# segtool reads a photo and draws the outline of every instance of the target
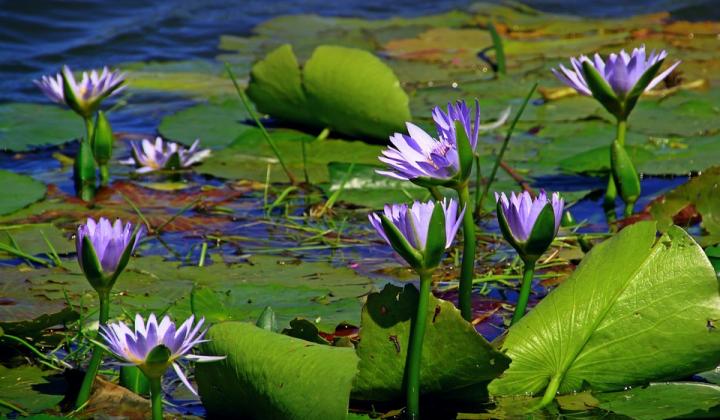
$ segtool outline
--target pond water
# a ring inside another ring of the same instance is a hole
[[[467,1],[445,0],[435,2],[358,0],[332,2],[315,0],[245,1],[240,2],[187,0],[156,2],[124,0],[110,3],[99,0],[80,1],[0,1],[0,104],[20,102],[44,104],[48,101],[31,82],[42,75],[54,73],[64,64],[80,69],[148,62],[202,62],[218,64],[216,58],[224,52],[218,45],[221,35],[251,36],[253,27],[277,16],[302,14],[377,19],[424,16],[468,7]],[[177,191],[168,191],[168,175],[129,176],[126,168],[112,167],[111,184],[120,193],[106,192],[103,203],[114,210],[129,197],[148,207],[150,217],[167,217],[187,204],[189,209],[180,215],[178,224],[187,228],[173,229],[143,241],[140,258],[157,256],[190,267],[204,257],[203,242],[211,246],[206,266],[247,261],[248,255],[273,255],[304,262],[328,262],[337,267],[347,267],[374,280],[377,287],[389,282],[399,283],[414,279],[408,270],[400,268],[400,259],[374,235],[366,221],[366,208],[359,212],[356,205],[339,205],[338,218],[316,219],[307,216],[327,192],[314,185],[295,192],[277,208],[268,210],[268,204],[283,194],[286,184],[277,183],[264,191],[259,182],[231,181],[189,170],[171,178],[172,183],[185,185]],[[126,98],[111,100],[117,108],[112,114],[113,129],[121,137],[113,159],[129,157],[128,141],[156,135],[163,118],[204,101],[178,92],[155,92],[143,89]],[[623,18],[640,13],[669,12],[673,18],[694,21],[720,18],[720,11],[713,0],[647,0],[632,2],[617,0],[594,1],[528,0],[527,4],[542,11],[597,18]],[[71,167],[63,158],[77,154],[77,141],[30,152],[0,152],[0,169],[28,175],[53,187],[47,195],[54,200],[67,200],[75,194]],[[571,210],[575,218],[584,224],[577,232],[602,235],[609,230],[601,205],[607,178],[546,171],[532,178],[532,188],[579,194]],[[504,332],[508,306],[517,300],[517,289],[488,280],[478,292],[475,314],[490,314],[475,326],[490,341]],[[482,220],[482,275],[510,278],[519,264],[510,247],[502,243],[494,216]],[[647,163],[653,175],[642,176],[642,194],[635,209],[643,209],[655,198],[687,182],[689,173],[697,174],[698,170],[673,170],[666,176]],[[575,264],[582,256],[577,247],[562,259],[564,265],[556,274],[551,263],[543,268],[552,271],[537,284],[531,305],[537,302],[563,273],[561,269]],[[451,254],[438,283],[438,295],[456,301],[457,255]],[[177,411],[202,416],[205,412],[197,399],[179,389],[172,401],[184,406]],[[518,142],[523,142],[546,124],[521,126]],[[69,233],[75,213],[67,212],[59,223]],[[223,202],[209,211],[201,206],[192,206],[198,200]],[[20,258],[0,260],[0,268],[24,263]],[[683,151],[686,144],[674,144],[674,134],[660,139]],[[499,137],[488,136],[487,143],[497,146]],[[536,100],[529,107],[542,107],[547,102]],[[578,121],[603,119],[596,114]],[[283,123],[270,119],[269,126]],[[225,202],[219,195],[233,197]],[[33,222],[47,222],[45,216]]]

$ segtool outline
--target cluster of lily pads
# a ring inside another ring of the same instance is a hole
[[[386,167],[371,173],[435,200],[387,204],[384,211],[368,216],[379,236],[416,272],[421,281],[402,290],[391,285],[379,293],[370,293],[362,313],[360,339],[352,350],[340,348],[350,340],[318,334],[312,323],[294,320],[285,335],[304,339],[293,341],[249,324],[229,322],[211,311],[197,309],[207,297],[207,306],[220,312],[215,292],[192,289],[192,317],[177,325],[167,316],[126,316],[135,323],[109,323],[110,293],[145,231],[126,222],[88,219],[76,232],[77,262],[99,300],[99,335],[75,406],[85,405],[104,355],[109,353],[140,371],[149,384],[154,419],[162,416],[161,378],[171,366],[179,378],[194,393],[178,360],[214,361],[197,367],[196,376],[200,396],[210,414],[221,415],[245,409],[250,417],[345,418],[348,398],[375,403],[405,397],[407,417],[419,418],[421,404],[440,394],[456,394],[453,401],[484,400],[488,391],[500,406],[504,396],[537,396],[524,412],[549,406],[558,395],[589,389],[602,392],[648,382],[680,379],[717,365],[719,348],[713,332],[718,318],[717,285],[704,253],[682,229],[666,226],[658,239],[655,223],[639,222],[593,248],[574,273],[529,312],[535,270],[552,244],[564,244],[567,238],[555,239],[570,214],[565,205],[573,200],[557,192],[513,191],[494,183],[497,221],[504,238],[515,250],[522,267],[517,301],[507,334],[491,344],[473,330],[472,293],[478,267],[490,271],[476,248],[480,205],[494,182],[497,165],[483,183],[478,162],[504,158],[483,153],[479,134],[505,124],[509,111],[492,124],[480,124],[480,105],[459,100],[430,111],[436,134],[408,121],[406,133],[394,133],[379,158]],[[336,106],[325,86],[347,81],[321,64],[349,63],[367,52],[332,46],[318,47],[305,65],[300,67],[290,47],[280,47],[253,68],[247,94],[260,112],[307,127],[328,128],[346,135],[385,137],[397,129],[394,119],[411,120],[409,113],[383,114],[376,110]],[[667,53],[647,53],[642,46],[629,53],[622,51],[603,60],[600,56],[571,58],[571,66],[552,69],[559,80],[581,95],[594,97],[616,120],[616,135],[608,138],[609,178],[604,200],[608,220],[614,220],[617,195],[625,202],[625,217],[632,214],[641,190],[635,155],[625,142],[628,119],[641,95],[657,86],[678,66],[677,62],[661,72]],[[119,71],[85,72],[79,84],[66,67],[61,74],[37,81],[50,98],[75,110],[85,120],[87,132],[74,163],[78,196],[90,202],[97,187],[96,169],[100,170],[101,187],[108,181],[113,135],[106,115],[99,110],[102,100],[121,91],[126,85]],[[119,162],[134,166],[138,174],[187,168],[209,156],[196,139],[189,148],[159,137],[130,144],[130,158]],[[451,258],[445,258],[456,237],[462,237],[462,248],[451,253],[458,268],[458,312],[452,303],[435,298],[431,291],[439,277],[456,277]],[[257,128],[243,123],[244,129],[260,132],[290,179],[294,181],[276,145],[287,145],[281,131],[266,131],[258,118]],[[688,310],[679,314],[662,311],[673,299],[687,302]],[[277,332],[273,313],[264,311],[257,325]],[[504,75],[505,63],[497,50],[493,69]],[[467,388],[481,383],[483,396],[464,394]],[[439,370],[434,359],[462,361]],[[277,70],[288,83],[279,85],[270,75]],[[629,348],[653,349],[656,353],[630,354]],[[313,304],[321,305],[333,296],[312,297]],[[226,272],[204,267],[195,270],[222,275]],[[349,50],[348,61],[332,59]],[[353,154],[347,141],[339,153]],[[200,343],[204,357],[190,351]],[[672,209],[686,201],[669,199]],[[239,117],[234,107],[230,113],[234,125]],[[298,381],[308,384],[302,393],[296,386]],[[159,261],[149,256],[144,268]],[[215,326],[203,331],[206,320]],[[686,194],[695,194],[690,182]],[[596,120],[576,124],[592,126]],[[523,112],[524,104],[509,131]],[[230,309],[242,306],[235,300]]]

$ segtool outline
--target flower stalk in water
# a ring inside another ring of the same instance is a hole
[[[372,213],[369,217],[371,223],[378,233],[416,272],[420,279],[420,288],[418,304],[415,317],[411,321],[410,339],[405,367],[405,381],[408,418],[419,419],[420,375],[420,366],[423,342],[426,327],[429,301],[432,285],[432,273],[438,266],[446,249],[449,248],[460,226],[461,220],[466,212],[465,208],[458,210],[457,201],[445,199],[441,202],[415,202],[411,207],[404,204],[386,205],[383,214]]]

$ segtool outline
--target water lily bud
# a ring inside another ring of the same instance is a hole
[[[528,192],[524,192],[515,196],[513,192],[509,198],[504,194],[495,194],[497,203],[497,213],[499,225],[504,237],[516,250],[526,264],[533,263],[547,250],[557,234],[562,218],[564,206],[564,200],[560,198],[558,193],[553,193],[550,200],[543,190],[534,200]]]
[[[460,226],[465,209],[458,213],[458,205],[456,201],[446,199],[441,202],[431,202],[422,203],[417,201],[410,207],[404,204],[385,205],[384,214],[371,213],[369,217],[371,223],[381,237],[402,257],[416,270],[427,270],[435,268],[441,261],[444,251],[449,248]]]
[[[100,165],[105,165],[110,161],[112,154],[114,138],[111,126],[103,111],[99,111],[96,118],[95,127],[93,133],[93,138],[91,141],[93,152],[96,162]]]
[[[96,166],[91,147],[88,143],[83,141],[80,146],[74,162],[74,182],[77,195],[84,201],[90,201],[94,197],[96,185]]]
[[[100,336],[107,342],[110,349],[113,354],[124,361],[136,365],[149,379],[156,379],[162,377],[169,367],[173,367],[178,376],[188,389],[196,395],[197,393],[189,382],[176,361],[180,358],[198,362],[207,362],[223,360],[225,356],[204,356],[190,354],[191,349],[196,345],[203,342],[206,330],[201,331],[204,320],[203,318],[194,326],[194,316],[190,316],[178,329],[167,315],[158,323],[155,315],[151,313],[146,324],[142,316],[138,314],[135,319],[134,329],[129,328],[125,323],[119,322],[100,327]]]
[[[612,175],[616,186],[624,202],[628,204],[632,204],[636,202],[640,195],[641,191],[640,179],[628,154],[623,146],[616,140],[612,142],[611,151],[611,157]]]
[[[110,292],[116,280],[127,264],[132,253],[136,247],[144,231],[141,227],[135,234],[131,223],[124,224],[118,218],[113,225],[107,218],[100,218],[97,223],[92,218],[88,218],[87,223],[79,226],[76,236],[76,246],[78,261],[86,277],[94,289],[100,292]]]

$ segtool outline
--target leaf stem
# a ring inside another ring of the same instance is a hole
[[[538,83],[535,82],[525,98],[523,102],[512,122],[505,137],[500,150],[497,156],[482,194],[476,203],[475,212],[475,217],[479,216],[485,199],[489,192],[491,186],[494,181],[496,174],[514,130],[518,122],[537,87]]]
[[[265,139],[272,150],[285,173],[289,181],[293,186],[297,183],[294,176],[286,165],[279,150],[255,112],[253,111],[248,99],[244,92],[240,87],[230,66],[229,63],[225,63],[226,69],[236,90],[242,101],[247,111],[261,131]]]
[[[161,384],[162,377],[158,377],[156,378],[149,379],[150,386],[152,409],[152,420],[163,420],[163,404],[162,400],[163,396],[162,387],[162,382]]]
[[[532,286],[532,281],[534,277],[535,263],[534,261],[532,262],[526,262],[524,266],[524,271],[521,289],[511,323],[512,326],[519,321],[525,314]]]
[[[530,411],[533,412],[542,408],[546,406],[551,403],[554,399],[557,393],[560,384],[563,378],[563,375],[558,373],[553,376],[550,381],[540,402],[536,405],[532,407]]]
[[[475,226],[473,216],[469,210],[470,204],[469,189],[466,183],[457,189],[459,200],[459,209],[465,209],[463,217],[463,252],[459,285],[459,305],[462,316],[468,322],[472,321],[472,290],[474,274],[476,246]]]
[[[89,399],[97,372],[101,364],[104,353],[104,349],[100,345],[95,345],[94,347],[92,356],[78,395],[75,406],[79,408],[85,404]],[[99,320],[99,326],[105,326],[109,318],[110,291],[99,292],[100,309]]]
[[[405,370],[406,382],[407,414],[407,418],[411,420],[419,419],[420,376],[420,370],[423,341],[425,333],[429,299],[431,292],[432,276],[430,271],[420,270],[418,272],[420,279],[420,289],[416,315],[412,321],[410,335],[410,339]]]

